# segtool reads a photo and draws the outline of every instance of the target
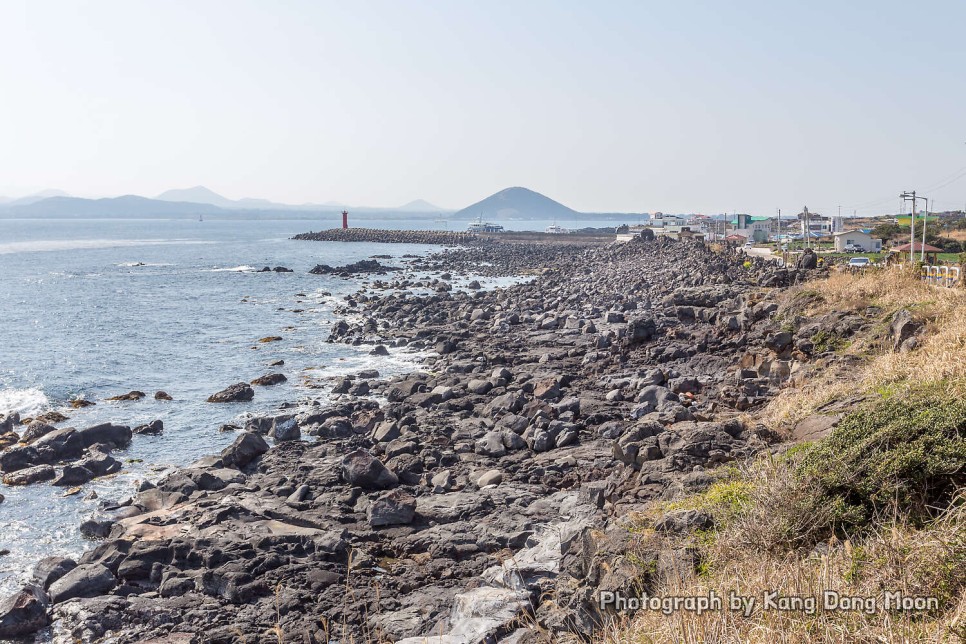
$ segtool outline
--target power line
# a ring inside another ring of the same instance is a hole
[[[944,188],[966,176],[966,167],[963,167],[939,181],[934,185],[926,187],[923,192],[935,191]],[[880,205],[894,199],[894,197],[887,197],[857,204],[846,206],[846,209],[865,209]]]

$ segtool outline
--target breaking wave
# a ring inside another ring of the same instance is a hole
[[[38,388],[25,388],[23,389],[0,389],[0,414],[18,413],[24,416],[33,416],[47,409],[50,405],[50,401],[44,392]]]

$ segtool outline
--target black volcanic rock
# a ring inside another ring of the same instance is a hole
[[[37,586],[29,585],[14,595],[0,601],[0,639],[23,637],[35,633],[48,625],[50,621],[47,611],[48,603],[47,597],[43,590]]]
[[[320,264],[309,271],[312,274],[322,275],[327,274],[348,274],[371,273],[381,273],[395,271],[401,271],[402,267],[397,267],[384,265],[375,260],[361,260],[357,262],[340,267],[334,267],[324,264]]]
[[[242,402],[249,401],[254,398],[254,391],[248,383],[236,383],[217,393],[210,396],[206,401],[212,403],[219,403]]]

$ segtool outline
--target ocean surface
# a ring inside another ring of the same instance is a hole
[[[138,480],[159,478],[167,471],[223,449],[237,434],[218,430],[223,423],[242,424],[248,415],[269,411],[284,402],[326,400],[333,377],[375,367],[384,376],[412,370],[419,355],[400,349],[385,357],[369,356],[369,348],[325,343],[341,298],[359,289],[367,279],[311,275],[307,271],[320,262],[337,266],[382,254],[394,257],[382,262],[405,266],[404,254],[424,255],[440,249],[426,245],[332,243],[291,241],[293,234],[332,227],[339,222],[304,220],[0,220],[0,415],[16,411],[25,417],[56,409],[70,418],[59,426],[81,427],[107,421],[133,426],[160,418],[165,426],[163,435],[135,436],[130,448],[113,453],[125,465],[121,474],[93,481],[74,496],[46,483],[23,487],[0,486],[0,553],[0,598],[14,591],[29,575],[37,559],[54,554],[76,556],[92,545],[78,534],[81,521],[97,516],[102,503],[131,496]],[[257,387],[253,402],[222,405],[205,403],[205,398],[231,384],[273,372],[283,372],[289,382],[272,387]],[[423,229],[447,227],[433,217],[405,217],[359,221],[365,227]],[[553,221],[502,222],[510,229],[542,230]],[[103,399],[133,390],[148,394],[142,401],[108,402]],[[95,406],[74,410],[67,403],[76,397],[95,401]],[[294,273],[256,273],[263,266],[286,266]],[[153,395],[160,389],[170,394],[174,401],[155,401]],[[512,282],[480,279],[486,288]],[[258,343],[265,336],[282,336],[281,342]],[[608,225],[597,220],[560,225]],[[270,368],[269,363],[281,359],[285,366]]]
[[[229,445],[236,434],[217,431],[221,424],[242,421],[246,414],[269,410],[288,400],[325,399],[331,377],[373,367],[385,375],[413,369],[414,354],[401,351],[387,357],[370,357],[368,348],[325,343],[338,301],[365,280],[311,275],[307,271],[318,263],[341,265],[376,255],[428,254],[436,248],[423,245],[346,244],[290,241],[292,234],[327,227],[311,221],[75,220],[0,220],[0,415],[18,410],[24,417],[57,409],[71,418],[60,426],[85,426],[106,420],[132,426],[160,418],[166,429],[160,436],[135,436],[130,448],[113,454],[126,465],[122,474],[87,484],[79,495],[64,497],[65,490],[45,483],[24,487],[0,486],[0,550],[11,551],[0,557],[0,597],[14,591],[39,558],[53,554],[77,555],[91,545],[79,535],[78,525],[98,512],[100,501],[131,496],[136,480],[159,477],[167,468],[184,465]],[[253,402],[227,405],[207,404],[204,399],[227,385],[277,371],[286,375],[289,382],[273,387],[257,387]],[[107,402],[102,399],[132,390],[144,391],[149,397],[137,402]],[[95,401],[97,405],[76,411],[66,405],[75,396]],[[294,273],[256,273],[263,266],[292,268]],[[175,399],[170,402],[154,401],[154,392],[164,390]],[[282,341],[263,344],[257,341],[264,336],[282,336]],[[286,361],[283,367],[267,366],[278,358]],[[400,266],[403,260],[381,260]],[[86,499],[93,490],[99,499]]]

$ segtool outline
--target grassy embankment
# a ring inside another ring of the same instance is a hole
[[[695,572],[688,571],[653,588],[652,596],[708,595],[712,590],[726,600],[722,612],[638,612],[630,621],[612,628],[603,639],[610,642],[960,642],[966,637],[966,291],[938,289],[890,272],[861,276],[842,274],[789,291],[787,296],[808,304],[801,314],[879,309],[874,330],[841,346],[840,351],[862,359],[846,373],[827,373],[800,389],[784,391],[756,420],[776,429],[787,428],[833,400],[856,400],[838,427],[822,441],[785,447],[750,464],[719,469],[717,482],[705,492],[655,509],[653,515],[641,517],[635,537],[645,549],[689,547],[699,563]],[[677,509],[697,509],[712,515],[716,527],[683,537],[662,536],[649,528],[656,516]],[[910,353],[894,353],[886,337],[891,316],[903,307],[927,324],[919,347]],[[851,597],[873,597],[878,603],[873,610],[823,611],[823,593],[830,590]],[[818,597],[816,611],[762,609],[763,593],[772,591],[782,596]],[[932,610],[882,611],[881,605],[887,591],[936,599]],[[727,609],[729,592],[758,598],[749,614]]]

